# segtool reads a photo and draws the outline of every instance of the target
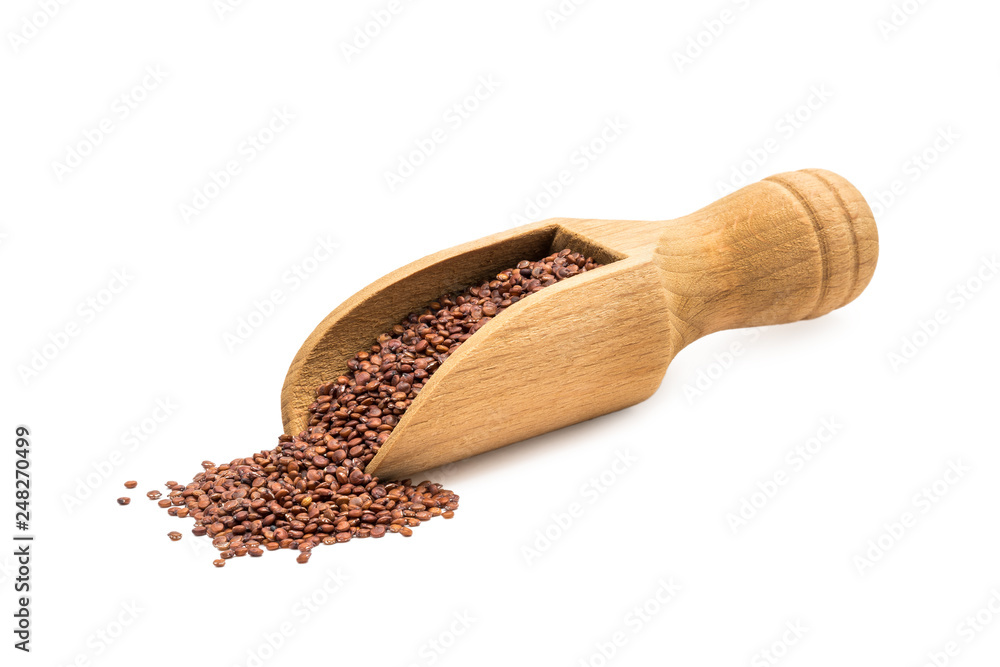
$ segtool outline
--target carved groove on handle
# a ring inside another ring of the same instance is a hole
[[[851,215],[841,194],[831,181],[824,177],[822,171],[815,169],[808,169],[804,172],[811,174],[825,184],[834,195],[845,220],[851,236],[851,246],[853,250],[853,261],[851,269],[850,298],[851,301],[861,292],[857,289],[860,272],[860,251],[858,243],[858,236],[855,221]]]
[[[826,235],[826,230],[819,219],[815,210],[806,197],[792,184],[779,176],[773,176],[765,180],[777,183],[787,189],[799,202],[807,212],[819,245],[819,256],[821,279],[816,304],[808,317],[815,317],[824,304],[829,289],[830,273],[829,245]],[[848,225],[852,225],[848,215]],[[842,201],[838,202],[843,206]]]
[[[873,215],[862,195],[846,180],[830,171],[811,169],[775,175],[732,194],[695,213],[667,223],[654,254],[672,303],[668,316],[681,347],[715,330],[776,324],[818,317],[853,301],[869,283],[877,262],[878,236]]]

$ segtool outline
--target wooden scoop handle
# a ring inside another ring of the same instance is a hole
[[[683,345],[718,330],[785,323],[817,317],[851,302],[865,289],[873,274],[878,256],[878,236],[873,214],[861,194],[845,179],[829,171],[810,169],[776,175],[742,189],[690,215],[665,224],[652,260],[661,270],[670,303],[670,320]]]

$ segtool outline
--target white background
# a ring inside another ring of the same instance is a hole
[[[995,428],[999,281],[987,262],[1000,248],[994,205],[998,125],[996,2],[908,2],[902,15],[888,2],[589,2],[553,25],[549,3],[406,2],[359,54],[343,50],[387,3],[246,2],[220,14],[216,3],[69,2],[46,20],[33,0],[10,0],[3,9],[0,240],[3,327],[4,541],[13,531],[14,427],[32,428],[33,653],[13,650],[13,558],[2,548],[4,664],[156,665],[183,659],[221,666],[320,660],[336,664],[921,665],[956,642],[938,664],[988,665],[1000,655],[1000,584],[1000,459]],[[320,548],[306,567],[284,551],[213,568],[211,546],[143,497],[167,480],[189,481],[205,458],[220,462],[273,446],[280,429],[278,393],[289,362],[308,333],[338,303],[377,277],[427,253],[508,228],[560,169],[572,169],[573,185],[525,217],[671,218],[706,205],[743,169],[751,180],[803,166],[832,169],[854,182],[876,208],[882,251],[871,287],[852,305],[809,323],[712,335],[680,353],[655,397],[631,409],[470,460],[438,476],[463,497],[454,521],[432,520],[407,540],[397,536]],[[440,126],[447,140],[394,190],[384,176]],[[228,347],[225,338],[275,289],[285,298],[245,342]],[[194,217],[181,212],[231,159],[241,171]],[[578,152],[610,118],[627,126],[582,172]],[[584,513],[529,562],[524,551],[575,501]],[[275,108],[295,116],[251,161],[241,144],[268,125]],[[636,460],[592,503],[581,489],[625,452]],[[449,109],[475,93],[481,76],[499,84],[460,124],[446,120]],[[787,456],[819,433],[824,419],[833,419],[837,430],[802,467]],[[86,300],[103,298],[115,271],[126,271],[128,285],[92,314]],[[918,498],[954,465],[966,470],[929,502]],[[730,518],[747,498],[757,502],[757,513],[735,531]],[[752,495],[778,472],[789,478],[770,498]],[[327,237],[341,246],[333,257],[307,262]],[[128,508],[115,504],[126,479],[140,480]],[[661,579],[681,587],[668,603],[655,601]],[[618,631],[626,641],[608,661],[599,653]],[[153,429],[157,400],[178,406]],[[105,118],[111,129],[94,148],[85,144]],[[50,345],[72,323],[80,328],[60,350]],[[89,153],[69,172],[59,167],[73,151]],[[133,427],[150,431],[135,448],[124,438]],[[914,520],[895,538],[885,532],[909,513]],[[301,285],[287,278],[305,264],[315,269]],[[633,609],[648,603],[650,612],[640,623]],[[965,620],[983,610],[978,632]]]

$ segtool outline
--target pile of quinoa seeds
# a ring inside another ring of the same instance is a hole
[[[599,266],[595,261],[566,249],[537,261],[522,261],[480,285],[468,287],[457,296],[446,294],[379,336],[369,350],[359,352],[347,362],[348,372],[316,388],[316,400],[309,406],[309,426],[296,436],[281,435],[275,448],[219,465],[205,460],[202,471],[188,485],[167,482],[168,495],[161,500],[158,490],[146,494],[173,516],[194,518],[193,535],[210,537],[222,556],[213,563],[220,568],[233,557],[260,557],[266,550],[297,549],[299,563],[307,563],[315,546],[345,542],[355,538],[380,538],[389,533],[412,536],[412,528],[437,516],[452,518],[460,497],[432,482],[384,481],[363,472],[428,379],[455,350],[475,332],[510,305],[550,285]],[[181,534],[172,530],[170,540],[180,540]]]

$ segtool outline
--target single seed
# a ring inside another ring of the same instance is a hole
[[[182,534],[180,532],[172,531],[168,533],[168,535],[169,539],[173,541],[177,541],[181,539],[182,538]]]
[[[137,481],[126,481],[124,484],[125,488],[130,489],[136,488],[137,484]]]
[[[117,499],[118,504],[124,506],[124,505],[128,505],[130,502],[130,498],[128,497],[121,497]]]
[[[213,561],[213,565],[219,568],[224,567],[226,563],[226,561],[222,559],[217,559]]]
[[[156,500],[160,498],[162,494],[161,493],[161,492],[157,490],[152,490],[154,491],[150,491],[145,495],[151,500]]]

